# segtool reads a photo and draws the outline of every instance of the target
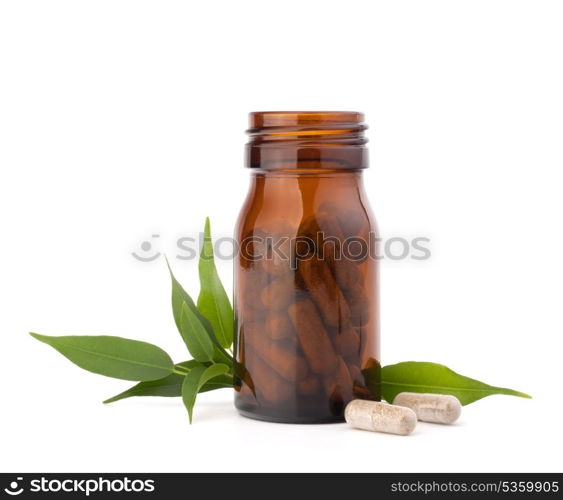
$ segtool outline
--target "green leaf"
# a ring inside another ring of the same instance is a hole
[[[226,363],[232,367],[233,360],[232,356],[226,352],[217,339],[210,323],[205,317],[201,315],[192,299],[177,280],[174,275],[168,262],[166,260],[172,281],[172,305],[174,318],[177,328],[189,349],[189,344],[191,335],[189,331],[183,331],[181,323],[183,305],[185,304],[204,327],[208,336],[214,345],[213,361],[222,363]]]
[[[173,397],[180,394],[181,390],[181,385],[183,381],[184,377],[176,374],[171,374],[161,379],[139,383],[123,392],[120,393],[102,402],[105,404],[113,403],[119,400],[135,396],[152,396]]]
[[[208,216],[205,223],[204,238],[199,263],[199,273],[201,286],[197,304],[198,309],[210,322],[217,338],[222,347],[229,348],[233,341],[233,332],[234,328],[233,319],[234,315],[230,301],[218,275],[214,260],[213,247],[210,230],[210,221]]]
[[[92,372],[110,377],[127,380],[144,381],[159,379],[168,375],[173,371],[174,365],[169,355],[157,346],[149,343],[112,336],[64,336],[54,337],[41,335],[29,332],[34,338],[49,345],[80,367]]]
[[[184,404],[187,408],[190,424],[192,421],[193,407],[195,403],[197,393],[198,393],[205,383],[217,376],[224,374],[230,369],[226,364],[214,364],[208,367],[195,367],[185,376],[182,387],[182,396]]]
[[[382,383],[382,396],[387,402],[392,402],[396,395],[402,392],[433,393],[454,395],[459,399],[462,405],[467,405],[489,395],[500,394],[531,398],[529,395],[510,389],[492,386],[471,378],[458,374],[450,369],[443,365],[429,362],[417,362],[411,361],[385,366],[381,369]]]
[[[104,401],[103,404],[109,404],[126,398],[151,396],[156,397],[180,397],[184,378],[183,376],[173,374],[157,381],[141,382],[123,392]],[[212,380],[203,385],[199,392],[200,393],[208,392],[213,390],[222,389],[233,389],[232,378],[226,375],[223,375]]]
[[[184,376],[174,373],[161,379],[152,381],[141,382],[123,392],[104,401],[103,403],[107,404],[131,397],[153,396],[168,397],[180,397]],[[232,377],[228,375],[221,375],[214,378],[203,385],[199,391],[199,393],[207,392],[213,390],[233,387]],[[175,368],[179,369],[184,368],[189,371],[197,366],[205,366],[194,360],[176,364]]]
[[[173,314],[178,331],[181,333],[181,323],[182,307],[184,303],[190,307],[194,311],[198,311],[191,297],[184,289],[175,277],[168,262],[166,260],[172,281],[172,304]]]
[[[198,366],[205,365],[203,366],[208,366],[209,364],[202,363],[194,359],[182,362],[175,365],[175,368],[182,369],[180,370],[188,372],[192,369]]]
[[[212,361],[214,353],[214,347],[212,342],[208,335],[207,331],[197,315],[193,312],[187,304],[183,302],[182,307],[182,312],[180,320],[180,331],[189,351],[196,360],[202,362]]]

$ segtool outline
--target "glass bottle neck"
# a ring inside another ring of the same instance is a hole
[[[267,171],[276,170],[354,170],[366,168],[368,164],[367,149],[364,145],[368,142],[364,135],[364,131],[367,127],[363,121],[363,114],[354,112],[259,112],[250,114],[249,141],[246,148],[246,167]]]

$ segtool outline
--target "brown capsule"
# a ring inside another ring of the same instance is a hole
[[[309,252],[307,253],[315,253],[317,250],[316,244],[317,238],[317,234],[319,231],[319,225],[317,219],[315,215],[310,216],[305,218],[301,223],[298,229],[298,238],[307,238],[311,239],[314,245],[312,248],[308,248]]]
[[[309,376],[298,383],[298,390],[300,394],[306,396],[310,396],[316,393],[320,390],[321,385],[318,378],[314,376]]]
[[[240,250],[239,259],[239,264],[243,272],[244,271],[251,268],[255,268],[258,264],[259,260],[256,255],[260,253],[257,249],[255,244],[254,231],[256,230],[251,230],[242,236],[242,238],[237,242]]]
[[[291,263],[293,255],[293,249],[294,239],[289,236],[279,234],[271,236],[267,239],[268,243],[266,249],[266,254],[262,263],[264,270],[270,274],[277,276],[281,276],[291,271]]]
[[[329,405],[333,413],[341,413],[348,402],[354,399],[354,385],[345,363],[339,357],[338,369],[334,375],[333,374],[334,379],[325,379],[324,384],[325,391],[329,397]]]
[[[339,365],[337,373],[338,373],[337,380],[338,384],[342,387],[350,391],[353,385],[353,381],[348,368],[346,364],[342,358],[338,358],[338,365]]]
[[[258,407],[258,402],[255,395],[252,391],[249,386],[243,385],[239,389],[235,389],[238,391],[237,397],[244,402],[244,405],[248,407]]]
[[[364,212],[352,211],[346,211],[338,215],[338,218],[345,238],[361,238],[366,241],[368,240],[369,226],[369,221],[367,216]]]
[[[345,237],[337,218],[327,213],[320,213],[317,217],[320,231],[317,236],[318,254],[321,259],[325,259],[328,263],[338,286],[345,290],[351,288],[361,281],[362,276],[356,262],[352,261],[345,250]]]
[[[270,283],[270,277],[260,269],[254,267],[244,270],[239,283],[239,288],[236,295],[239,297],[244,308],[250,308],[258,310],[264,310],[264,306],[261,300],[261,294],[264,289]]]
[[[247,385],[243,384],[237,388],[235,388],[240,395],[244,397],[250,401],[255,401],[255,398],[251,388]]]
[[[353,382],[362,385],[364,384],[364,378],[359,367],[360,366],[358,366],[354,364],[347,364],[350,375],[352,378]]]
[[[342,245],[345,239],[337,219],[326,212],[320,212],[316,215],[317,231],[315,237],[317,245],[317,253],[320,258],[326,259],[331,262],[340,260],[342,257]]]
[[[366,236],[369,230],[369,220],[368,216],[364,210],[352,210],[342,207],[331,201],[321,203],[318,210],[335,216],[338,220],[342,232],[345,238],[361,236],[362,237]]]
[[[362,285],[357,285],[346,291],[345,295],[351,314],[350,321],[352,325],[357,326],[365,325],[369,320],[369,300]]]
[[[263,335],[264,329],[263,323],[259,322],[245,322],[240,324],[241,338],[241,343],[246,344],[253,344],[258,340],[255,340]]]
[[[350,318],[350,310],[342,293],[338,287],[327,264],[315,257],[299,262],[299,270],[302,277],[312,298],[317,306],[326,324],[333,327],[337,327],[348,322]]]
[[[319,212],[316,216],[312,216],[305,221],[302,226],[301,231],[313,240],[315,244],[316,253],[319,258],[327,263],[339,287],[343,289],[348,289],[361,282],[362,275],[355,260],[351,260],[351,256],[347,250],[347,246],[346,239],[342,231],[338,220],[335,216],[325,212]]]
[[[339,393],[344,401],[348,401],[353,399],[353,387],[354,383],[350,374],[348,368],[342,358],[338,358],[338,368],[332,377],[326,378],[324,380],[325,391],[330,395],[334,394],[335,391]]]
[[[354,383],[354,394],[357,398],[362,399],[368,399],[372,400],[374,399],[374,395],[369,391],[369,389],[362,385],[357,383]]]
[[[359,366],[361,364],[359,356],[347,356],[342,358],[344,359],[344,360],[348,367],[349,366],[355,365]]]
[[[252,248],[256,258],[259,259],[261,267],[265,272],[274,276],[281,276],[287,273],[291,270],[291,263],[293,255],[293,250],[295,242],[295,229],[284,220],[274,220],[266,227],[256,228],[253,233],[254,239]]]
[[[239,318],[239,322],[262,322],[265,318],[267,313],[265,309],[257,309],[253,307],[250,303],[248,303],[238,310],[242,310],[242,318]]]
[[[265,247],[267,235],[263,229],[259,228],[254,228],[245,234],[239,243],[240,255],[239,263],[244,270],[257,270],[263,273],[263,268],[262,263],[264,255],[266,252]]]
[[[288,338],[293,335],[293,327],[289,318],[285,312],[273,312],[268,314],[265,326],[266,333],[274,340],[280,340]]]
[[[291,273],[287,275],[275,279],[263,289],[260,295],[262,305],[271,311],[284,311],[286,310],[294,295],[295,291],[294,277]]]
[[[333,256],[339,257],[340,246],[344,238],[338,219],[335,215],[326,210],[318,210],[316,214],[311,216],[304,220],[300,227],[300,233],[308,236],[314,239],[317,246],[317,253],[326,257]],[[323,242],[325,245],[323,249]]]
[[[299,342],[295,333],[293,331],[291,336],[284,339],[277,341],[282,345],[289,351],[293,353],[298,352],[300,352],[300,347]]]
[[[263,324],[257,323],[244,324],[244,331],[246,343],[274,370],[285,379],[289,381],[301,380],[305,378],[308,372],[308,367],[304,358],[290,351],[278,342],[273,341],[265,334]]]
[[[333,415],[341,415],[345,408],[345,404],[344,399],[338,386],[333,386],[332,391],[328,394],[329,398],[329,406],[330,410]]]
[[[255,385],[256,394],[259,399],[271,404],[277,405],[285,402],[290,399],[293,392],[291,384],[279,376],[255,353],[250,351],[247,360],[247,366]]]
[[[361,343],[360,337],[355,328],[348,325],[341,330],[335,337],[335,342],[336,350],[342,357],[348,357],[359,356]]]
[[[338,363],[336,355],[329,337],[319,316],[316,308],[312,301],[307,298],[302,298],[291,304],[288,309],[288,313],[295,329],[301,346],[311,369],[314,373],[321,374],[326,374],[331,373],[336,370]]]
[[[338,261],[336,261],[331,264],[335,279],[339,286],[344,290],[349,289],[357,285],[362,283],[363,278],[357,263],[348,259],[345,255]]]
[[[314,244],[314,248],[312,248],[310,253],[315,253],[320,258],[327,261],[339,260],[341,253],[341,245],[343,240],[343,236],[341,232],[336,218],[322,212],[318,213],[307,218],[301,223],[299,230],[299,236],[310,239]]]

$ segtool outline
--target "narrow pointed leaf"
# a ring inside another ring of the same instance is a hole
[[[177,328],[187,346],[186,337],[189,332],[182,332],[182,327],[181,322],[183,306],[185,304],[199,320],[204,327],[210,339],[214,345],[213,361],[222,363],[226,363],[232,367],[233,360],[232,356],[222,347],[215,335],[212,327],[208,320],[200,313],[192,299],[175,277],[167,260],[168,269],[170,273],[172,284],[172,308],[175,321]]]
[[[54,337],[30,333],[34,338],[51,346],[75,364],[84,369],[95,373],[119,379],[139,381],[148,381],[162,378],[172,373],[174,365],[169,355],[159,347],[149,343],[112,336],[64,336]]]
[[[173,314],[177,328],[181,332],[181,318],[183,305],[184,303],[193,310],[197,310],[192,298],[184,289],[180,283],[178,282],[173,273],[170,266],[167,261],[168,268],[170,273],[172,284],[172,304]]]
[[[178,368],[188,372],[195,367],[200,366],[202,365],[207,366],[207,365],[198,361],[194,359],[182,362],[175,365],[175,368]]]
[[[226,364],[214,364],[208,367],[194,367],[184,378],[182,389],[182,396],[184,404],[188,412],[190,424],[192,421],[193,409],[197,394],[207,381],[224,374],[230,369]]]
[[[102,402],[107,404],[131,397],[142,396],[180,397],[184,376],[174,373],[158,380],[145,382],[141,382],[123,392],[116,395]],[[225,374],[214,378],[203,385],[199,391],[200,393],[223,388],[233,388],[233,377]],[[202,366],[207,368],[207,365],[194,360],[188,360],[175,365],[176,370],[184,370],[188,372],[194,368]]]
[[[102,402],[105,404],[113,403],[119,400],[136,396],[152,396],[173,397],[181,392],[181,387],[184,377],[175,373],[161,379],[152,381],[141,382],[123,392],[116,395]]]
[[[173,373],[164,378],[147,382],[140,382],[132,387],[104,401],[104,404],[113,403],[120,400],[136,396],[180,397],[182,394],[182,384],[184,381],[184,375],[180,375]],[[201,388],[199,392],[205,392],[217,389],[229,388],[233,388],[233,380],[231,376],[227,375],[222,375],[208,382]],[[208,366],[193,359],[188,361],[184,361],[175,365],[176,369],[188,372],[198,366]]]
[[[199,261],[200,291],[197,304],[198,309],[210,322],[217,338],[222,347],[229,348],[233,341],[233,310],[231,304],[219,277],[214,260],[213,247],[210,230],[210,221],[207,217],[204,232],[204,238]]]
[[[443,365],[429,362],[417,362],[409,361],[386,366],[381,369],[382,385],[382,396],[387,402],[392,402],[395,396],[401,392],[433,393],[454,395],[459,399],[462,405],[467,405],[487,396],[499,394],[528,398],[532,396],[510,389],[492,386],[479,381],[459,374]]]
[[[104,401],[104,404],[112,403],[121,399],[129,398],[135,396],[156,396],[171,397],[180,396],[182,392],[182,383],[185,377],[176,373],[172,373],[164,378],[156,380],[152,380],[145,382],[140,382],[132,387]],[[174,368],[188,372],[197,366],[205,366],[194,359],[176,364]]]
[[[227,364],[232,368],[234,360],[231,354],[226,351],[219,343],[217,340],[212,338],[213,344],[214,342],[214,347],[215,351],[213,357],[213,361],[217,363],[223,363]]]
[[[182,385],[185,377],[174,373],[161,379],[155,381],[141,382],[123,392],[108,399],[102,403],[107,404],[112,403],[126,398],[151,396],[158,397],[180,397],[182,394]],[[225,375],[220,375],[207,382],[200,388],[199,393],[226,388],[233,389],[232,377]]]
[[[214,352],[214,346],[198,316],[184,303],[182,306],[182,312],[180,320],[180,331],[189,351],[196,360],[202,362],[212,361]]]

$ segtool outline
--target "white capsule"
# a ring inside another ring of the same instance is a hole
[[[393,400],[393,404],[410,408],[416,413],[418,420],[435,423],[450,424],[456,421],[460,416],[462,407],[460,401],[455,397],[450,395],[404,392],[397,395]]]
[[[409,408],[373,401],[356,399],[352,401],[346,406],[345,413],[346,422],[357,428],[371,431],[405,435],[410,434],[416,426],[416,414]]]

